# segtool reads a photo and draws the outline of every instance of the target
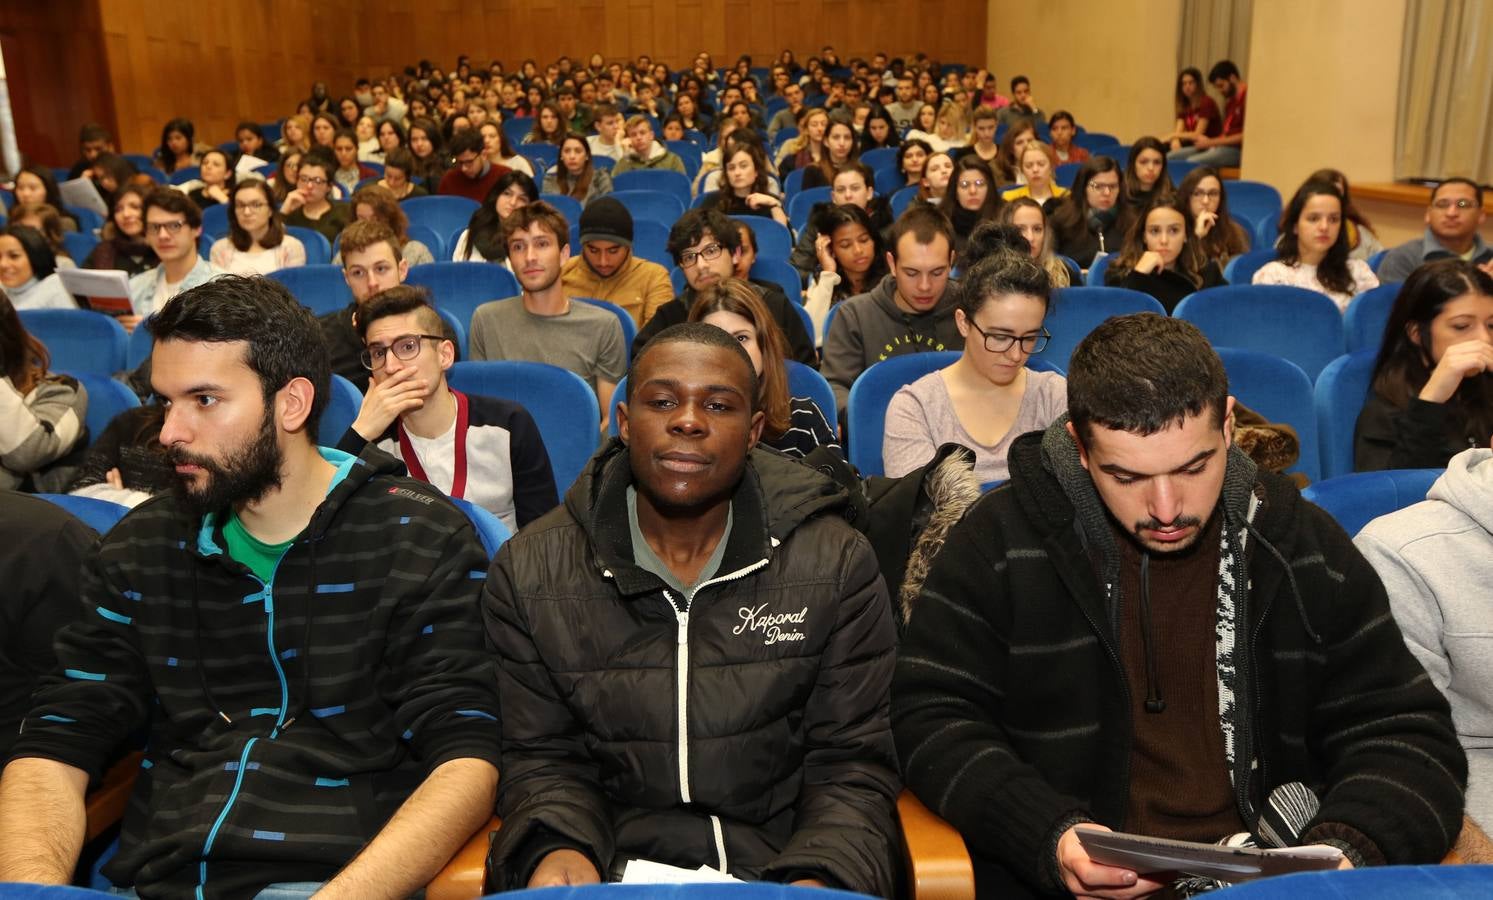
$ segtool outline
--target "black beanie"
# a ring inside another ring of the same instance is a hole
[[[609,241],[631,248],[633,240],[633,220],[627,209],[620,201],[608,196],[603,196],[594,200],[585,207],[579,221],[580,242],[584,243],[593,240]]]

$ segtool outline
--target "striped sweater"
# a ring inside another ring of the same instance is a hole
[[[1103,588],[1093,560],[1103,558],[1099,535],[1110,529],[1090,483],[1082,497],[1077,458],[1050,452],[1059,437],[1073,450],[1060,421],[1047,434],[1025,434],[1010,450],[1012,482],[982,498],[948,536],[913,610],[893,686],[894,731],[908,787],[963,834],[973,857],[981,896],[1045,896],[1062,894],[1054,856],[1057,839],[1068,826],[1088,819],[1123,831],[1129,783],[1131,689],[1125,680],[1113,625],[1121,597]],[[1456,741],[1446,702],[1404,646],[1377,576],[1327,513],[1303,501],[1284,478],[1248,470],[1242,491],[1224,487],[1225,532],[1248,518],[1250,536],[1244,585],[1220,585],[1237,596],[1236,650],[1220,660],[1220,681],[1233,687],[1219,724],[1228,737],[1240,817],[1252,826],[1263,797],[1280,784],[1301,781],[1321,797],[1322,808],[1303,834],[1303,843],[1335,843],[1357,862],[1432,863],[1444,856],[1460,829],[1467,762]],[[1236,452],[1230,475],[1250,464]]]
[[[83,618],[57,638],[58,671],[43,681],[12,755],[54,759],[97,775],[115,745],[149,722],[148,748],[125,818],[119,851],[103,872],[116,884],[134,884],[144,896],[250,897],[267,883],[327,880],[356,855],[430,771],[451,758],[479,758],[498,764],[499,736],[493,667],[483,651],[477,600],[487,561],[468,520],[429,486],[403,477],[399,462],[370,447],[361,457],[322,450],[339,469],[331,490],[266,584],[225,554],[220,518],[189,519],[169,494],[143,503],[107,535],[83,576]]]

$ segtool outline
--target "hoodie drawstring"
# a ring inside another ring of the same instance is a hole
[[[1146,698],[1144,706],[1147,713],[1161,713],[1166,709],[1166,705],[1160,694],[1158,667],[1155,650],[1149,591],[1149,552],[1142,552],[1140,566],[1140,588],[1139,609],[1146,669]]]

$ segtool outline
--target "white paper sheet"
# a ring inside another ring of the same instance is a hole
[[[708,866],[702,866],[695,871],[649,860],[633,859],[627,862],[620,884],[677,884],[700,883],[741,883],[739,879]]]

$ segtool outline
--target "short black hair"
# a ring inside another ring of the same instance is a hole
[[[431,333],[444,332],[444,322],[432,304],[429,291],[423,287],[405,284],[400,284],[380,292],[359,305],[355,326],[360,342],[366,342],[367,332],[373,323],[383,318],[410,313],[419,313],[422,328]]]
[[[243,131],[248,131],[263,141],[264,135],[261,126],[254,122],[245,120],[238,123],[234,131],[235,135]]]
[[[30,226],[12,223],[0,233],[15,239],[20,243],[30,265],[34,278],[38,280],[45,279],[56,271],[56,257],[44,234],[39,230]]]
[[[1439,181],[1433,188],[1429,199],[1433,203],[1437,194],[1442,187],[1451,184],[1461,184],[1472,188],[1475,193],[1477,206],[1481,209],[1484,203],[1483,187],[1474,180],[1464,177],[1456,176]]]
[[[1023,75],[1017,75],[1010,80],[1010,89],[1014,92],[1019,85],[1023,84],[1030,85],[1030,81],[1028,77]]]
[[[452,136],[446,149],[449,155],[453,158],[469,151],[475,152],[481,156],[484,147],[483,138],[477,129],[468,128],[457,132]]]
[[[96,141],[103,141],[107,142],[112,140],[109,130],[103,125],[96,123],[87,123],[80,128],[79,139],[80,144]]]
[[[336,172],[338,165],[331,151],[327,147],[317,146],[305,153],[302,157],[300,165],[300,172],[309,166],[322,169],[323,173],[330,181],[332,175]]]
[[[1089,442],[1094,424],[1143,436],[1154,434],[1207,410],[1212,411],[1215,425],[1222,428],[1229,386],[1223,363],[1200,330],[1187,321],[1154,313],[1141,313],[1109,318],[1086,336],[1072,353],[1067,380],[1069,416],[1081,442]]]
[[[1004,245],[984,254],[963,276],[957,307],[971,320],[990,301],[1002,296],[1015,295],[1032,297],[1040,300],[1046,310],[1050,305],[1051,279],[1045,269],[1030,257],[1029,250],[1017,250]],[[1009,229],[1017,239],[1022,239],[1020,233],[1010,226],[993,225],[1002,237],[1007,237],[1005,230]]]
[[[686,342],[728,349],[737,356],[743,365],[749,380],[746,396],[750,412],[756,413],[760,407],[758,377],[750,357],[737,339],[721,328],[701,322],[686,322],[666,328],[648,341],[636,354],[627,373],[626,402],[631,403],[643,362],[650,352],[664,344]]]
[[[730,217],[715,207],[688,210],[676,220],[669,233],[666,249],[677,266],[684,250],[699,242],[708,229],[728,254],[733,254],[740,248],[741,240],[737,227]]]
[[[312,407],[306,421],[306,435],[314,443],[329,394],[331,374],[328,352],[316,317],[293,296],[285,286],[270,278],[223,275],[178,294],[145,323],[155,341],[176,340],[205,343],[247,342],[246,362],[258,376],[267,405],[277,392],[294,378],[305,377],[314,387]]]
[[[889,248],[895,258],[900,240],[906,234],[912,234],[916,242],[922,244],[931,244],[941,234],[946,240],[952,256],[955,244],[954,230],[950,219],[935,207],[928,204],[913,204],[894,222],[889,239]]]
[[[202,226],[202,215],[200,207],[182,192],[166,186],[157,186],[146,195],[142,208],[142,221],[151,208],[158,208],[169,212],[183,215],[188,226],[194,230]]]
[[[1237,66],[1230,60],[1225,59],[1215,63],[1209,72],[1208,77],[1209,82],[1220,80],[1226,80],[1233,77],[1240,77],[1241,73]]]

